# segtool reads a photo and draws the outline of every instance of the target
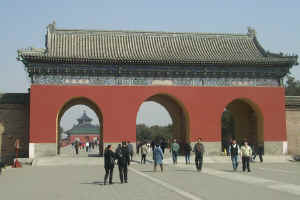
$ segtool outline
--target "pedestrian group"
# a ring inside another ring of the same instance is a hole
[[[120,179],[121,183],[128,183],[128,166],[129,166],[133,156],[133,147],[131,143],[123,141],[121,145],[120,143],[114,153],[111,144],[107,146],[104,153],[104,166],[105,170],[104,185],[108,184],[107,183],[107,179],[109,184],[113,184],[112,180],[113,176],[113,172],[116,160],[118,166]],[[243,172],[247,171],[250,172],[250,161],[256,157],[252,157],[253,153],[252,148],[248,145],[246,139],[240,148],[236,141],[234,138],[229,146],[228,152],[231,157],[233,169],[235,171],[237,170],[239,162],[239,156],[242,160],[242,168]],[[137,149],[137,153],[141,152],[141,164],[146,164],[147,156],[150,152],[152,150],[153,161],[154,165],[153,170],[155,173],[157,170],[157,165],[159,165],[161,173],[163,171],[163,167],[164,151],[167,146],[164,142],[159,143],[161,144],[152,142],[153,143],[143,143],[139,145]],[[185,157],[185,161],[188,166],[191,162],[190,161],[190,154],[192,150],[195,155],[195,163],[196,169],[199,173],[202,169],[203,163],[203,157],[205,152],[205,148],[199,137],[193,148],[187,143],[183,145],[183,150]],[[173,164],[177,165],[178,156],[180,151],[180,146],[174,138],[172,145],[171,143],[170,148],[170,152],[172,155]],[[262,149],[258,154],[262,163]]]

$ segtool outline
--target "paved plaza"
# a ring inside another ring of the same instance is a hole
[[[224,199],[270,199],[274,200],[281,199],[300,199],[300,162],[281,161],[281,163],[268,162],[264,163],[251,163],[252,173],[242,172],[240,168],[237,172],[233,172],[231,165],[228,159],[223,162],[213,162],[205,163],[202,172],[196,172],[194,165],[186,165],[181,162],[175,166],[167,158],[164,172],[152,172],[153,166],[151,162],[145,165],[141,165],[136,162],[131,163],[129,173],[129,184],[120,184],[118,168],[114,168],[114,185],[103,185],[104,170],[103,165],[103,158],[74,158],[70,159],[62,157],[56,160],[54,164],[50,166],[50,159],[46,162],[41,161],[33,166],[28,166],[24,165],[23,168],[17,169],[7,168],[0,177],[0,197],[11,200],[18,199],[36,199],[51,200],[56,199],[69,200],[86,199],[90,200],[99,199],[110,199],[114,200],[125,199],[135,200],[148,199],[170,199],[174,200],[181,199],[203,200]],[[72,159],[78,160],[76,161],[71,162]]]

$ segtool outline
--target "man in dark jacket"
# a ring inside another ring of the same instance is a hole
[[[77,155],[78,155],[79,149],[79,145],[80,145],[78,140],[75,140],[74,145],[75,150],[76,154]]]
[[[256,149],[256,151],[253,157],[253,160],[255,160],[257,153],[259,156],[260,162],[263,162],[263,155],[264,149],[263,144],[259,144]]]
[[[132,161],[134,152],[133,149],[133,145],[129,142],[131,141],[127,141],[127,145],[130,157],[131,162]]]
[[[192,149],[189,143],[185,143],[184,145],[184,149],[185,157],[186,164],[190,164],[190,153]]]
[[[111,144],[110,146],[109,144],[105,150],[104,155],[104,166],[106,173],[104,179],[104,184],[105,186],[108,178],[109,175],[109,184],[113,184],[112,181],[113,176],[113,172],[115,161],[115,155],[113,151],[112,150]]]
[[[201,138],[200,137],[195,145],[194,144],[193,152],[195,152],[195,162],[197,170],[197,171],[201,171],[202,169],[203,159],[203,155],[205,151],[204,146],[201,142]]]
[[[130,165],[130,158],[128,148],[126,144],[126,142],[122,142],[122,147],[118,148],[116,151],[116,155],[117,155],[119,171],[120,179],[120,180],[122,184],[124,180],[126,184],[128,181],[128,175],[127,177],[128,171],[128,165]]]
[[[238,144],[237,145],[235,138],[232,142],[232,144],[230,144],[229,150],[231,157],[232,162],[233,170],[236,171],[238,166],[238,158],[240,151]]]

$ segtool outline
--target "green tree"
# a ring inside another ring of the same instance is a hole
[[[140,141],[153,141],[151,140],[157,141],[157,142],[162,140],[163,139],[167,140],[172,138],[172,125],[162,126],[157,126],[157,125],[149,127],[144,124],[140,124],[136,125],[137,140]]]
[[[285,95],[288,96],[300,96],[300,81],[295,79],[292,75],[287,75],[287,79],[285,85]]]

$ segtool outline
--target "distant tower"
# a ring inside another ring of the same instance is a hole
[[[78,123],[78,125],[89,124],[91,124],[92,118],[88,117],[85,110],[84,109],[83,114],[80,118],[77,119]]]

